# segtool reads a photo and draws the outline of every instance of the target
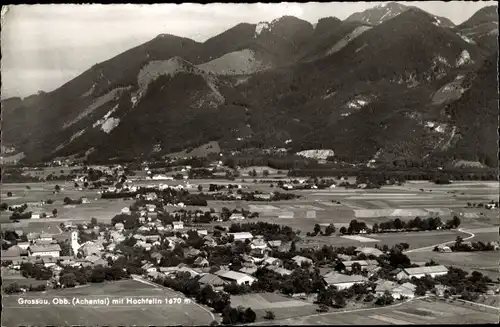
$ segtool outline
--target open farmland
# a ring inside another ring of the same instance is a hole
[[[2,319],[5,326],[32,325],[84,325],[88,326],[107,325],[117,326],[122,325],[144,325],[146,321],[148,325],[208,325],[213,320],[211,314],[192,302],[184,302],[184,296],[180,304],[120,305],[75,305],[62,305],[36,306],[23,306],[17,303],[20,296],[4,296],[3,300],[4,310]],[[103,298],[116,299],[135,297],[152,299],[179,298],[178,294],[168,290],[147,285],[131,280],[99,284],[93,284],[87,287],[59,290],[53,290],[42,293],[30,293],[30,298],[36,297],[49,299],[51,302],[53,298],[65,298],[70,300],[74,298],[85,299]]]
[[[89,199],[93,199],[98,196],[97,191],[95,190],[79,190],[74,188],[74,182],[69,182],[60,181],[56,182],[23,183],[14,183],[2,184],[1,197],[3,202],[7,203],[9,205],[13,205],[34,202],[39,202],[43,200],[51,199],[56,203],[53,203],[62,205],[62,202],[65,197],[69,197],[75,199],[82,197],[88,197]],[[62,188],[61,192],[54,194],[54,188],[57,184]],[[12,192],[12,197],[7,196],[7,192]],[[29,185],[30,189],[25,188]]]
[[[486,275],[495,280],[500,277],[499,264],[499,258],[500,256],[498,251],[465,252],[443,253],[431,251],[426,251],[424,252],[411,252],[407,254],[412,261],[417,262],[428,262],[432,260],[446,266],[454,266],[469,272],[478,271]]]
[[[279,320],[274,320],[272,324],[281,325],[385,325],[389,324],[394,325],[435,324],[443,324],[498,323],[498,313],[491,309],[482,308],[478,306],[471,305],[454,302],[446,302],[434,299],[423,299],[421,300],[414,300],[410,302],[383,308],[355,310],[348,312],[335,312],[303,317],[295,317],[291,319]]]
[[[329,236],[306,236],[305,239],[322,246],[322,245],[343,246],[365,246],[372,247],[376,245],[376,244],[380,246],[385,245],[392,246],[404,242],[408,243],[410,245],[410,249],[414,249],[424,247],[431,246],[449,241],[454,241],[458,235],[465,238],[468,234],[463,233],[456,231],[429,231],[427,232],[410,232],[394,233],[374,234],[364,235],[358,238],[348,237],[335,235]],[[309,226],[303,233],[313,230],[313,226]]]
[[[283,296],[283,295],[275,293],[259,293],[257,294],[250,294],[231,296],[231,306],[236,307],[241,306],[246,307],[250,307],[257,313],[257,321],[263,321],[267,310],[274,311],[276,319],[282,319],[313,314],[315,313],[318,306],[304,301]]]

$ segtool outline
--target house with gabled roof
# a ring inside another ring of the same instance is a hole
[[[445,266],[441,265],[434,266],[428,266],[412,268],[405,268],[395,276],[399,280],[410,279],[414,277],[417,278],[421,278],[427,275],[431,277],[441,276],[448,274],[448,270]]]
[[[198,281],[201,285],[205,286],[206,285],[210,285],[215,290],[220,290],[224,287],[223,286],[228,284],[229,282],[223,279],[218,276],[213,274],[207,273],[202,276]]]
[[[200,257],[199,257],[194,261],[194,265],[198,267],[207,267],[209,266],[209,262],[206,258]]]
[[[366,255],[367,256],[372,255],[376,257],[378,257],[384,253],[380,250],[376,248],[372,247],[358,247],[355,249],[355,253],[362,253]]]
[[[302,264],[302,263],[306,263],[313,264],[313,260],[302,256],[297,255],[291,259],[299,266],[303,265]]]
[[[220,278],[228,281],[229,282],[233,282],[239,285],[250,285],[257,280],[256,278],[246,274],[229,270],[220,270],[215,273],[215,275],[216,275],[220,277]]]
[[[325,283],[329,286],[334,286],[340,290],[348,288],[356,284],[367,282],[369,279],[361,275],[347,275],[339,273],[333,271],[323,276]]]
[[[293,271],[280,267],[270,265],[272,266],[267,266],[266,269],[273,271],[278,274],[282,276],[286,276],[292,274]]]

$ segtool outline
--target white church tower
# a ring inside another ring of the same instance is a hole
[[[80,246],[78,242],[78,238],[79,232],[77,231],[72,231],[71,234],[71,247],[73,251],[73,256],[77,257],[76,256],[80,247]]]

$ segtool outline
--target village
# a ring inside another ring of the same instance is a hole
[[[100,197],[114,199],[133,198],[133,204],[122,208],[108,223],[93,218],[88,222],[65,220],[57,226],[68,239],[57,239],[48,233],[24,232],[22,228],[3,232],[5,237],[2,254],[2,275],[4,279],[22,277],[35,278],[36,284],[9,283],[3,290],[9,294],[76,287],[92,283],[135,278],[166,286],[187,295],[194,295],[207,287],[215,294],[211,300],[198,300],[220,312],[224,323],[239,323],[229,316],[230,299],[223,307],[219,302],[226,298],[265,291],[276,292],[285,296],[318,306],[318,313],[348,307],[358,308],[387,305],[428,295],[474,301],[484,294],[498,294],[498,282],[476,271],[470,274],[458,268],[443,265],[433,260],[426,262],[412,262],[405,253],[411,245],[403,242],[390,246],[338,245],[319,244],[312,239],[313,235],[343,235],[356,238],[376,232],[375,227],[353,222],[337,230],[332,222],[325,227],[315,224],[314,233],[296,231],[286,225],[257,221],[262,210],[254,212],[245,209],[209,208],[206,200],[240,201],[245,197],[252,201],[279,201],[278,192],[245,191],[250,187],[239,184],[210,184],[208,188],[212,195],[204,195],[202,185],[190,185],[187,176],[175,185],[163,183],[148,184],[147,180],[175,182],[181,178],[153,173],[146,167],[146,184],[128,180],[122,167],[106,168],[100,167],[74,178],[74,188],[78,191],[89,186],[88,176],[98,171],[109,176],[98,181],[110,185],[93,191]],[[335,188],[335,181],[314,183],[310,180],[274,182],[284,189],[292,189],[294,184],[306,189]],[[32,215],[30,220],[60,221],[56,212],[43,213]],[[73,201],[65,197],[63,202],[68,206],[83,205],[92,201],[85,196]],[[451,252],[452,247],[440,243],[432,249],[442,253]],[[186,285],[195,282],[199,291],[186,290]],[[493,252],[499,248],[497,242],[487,242]],[[274,310],[266,310],[266,319],[274,319]],[[301,198],[288,192],[285,199]],[[191,172],[191,167],[182,167],[181,172]],[[445,223],[441,222],[434,229],[445,228]],[[457,239],[462,249],[468,243]],[[66,191],[57,185],[55,193]],[[115,177],[115,181],[109,184],[110,174]],[[451,219],[448,228],[456,227]]]

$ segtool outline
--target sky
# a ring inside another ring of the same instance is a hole
[[[270,21],[285,15],[291,15],[315,24],[320,18],[332,16],[342,20],[355,13],[375,6],[383,2],[345,2],[311,3],[235,4],[225,4],[217,3],[204,5],[191,3],[140,5],[127,4],[113,5],[76,5],[64,4],[42,5],[18,5],[2,7],[1,48],[2,98],[31,95],[41,90],[47,92],[55,89],[83,72],[95,64],[111,58],[120,53],[150,40],[162,33],[185,37],[201,42],[243,22],[255,24],[264,21]],[[435,15],[446,17],[458,25],[466,20],[482,7],[496,4],[496,1],[457,1],[445,2],[435,1],[407,2],[402,1],[398,3],[416,6]]]

